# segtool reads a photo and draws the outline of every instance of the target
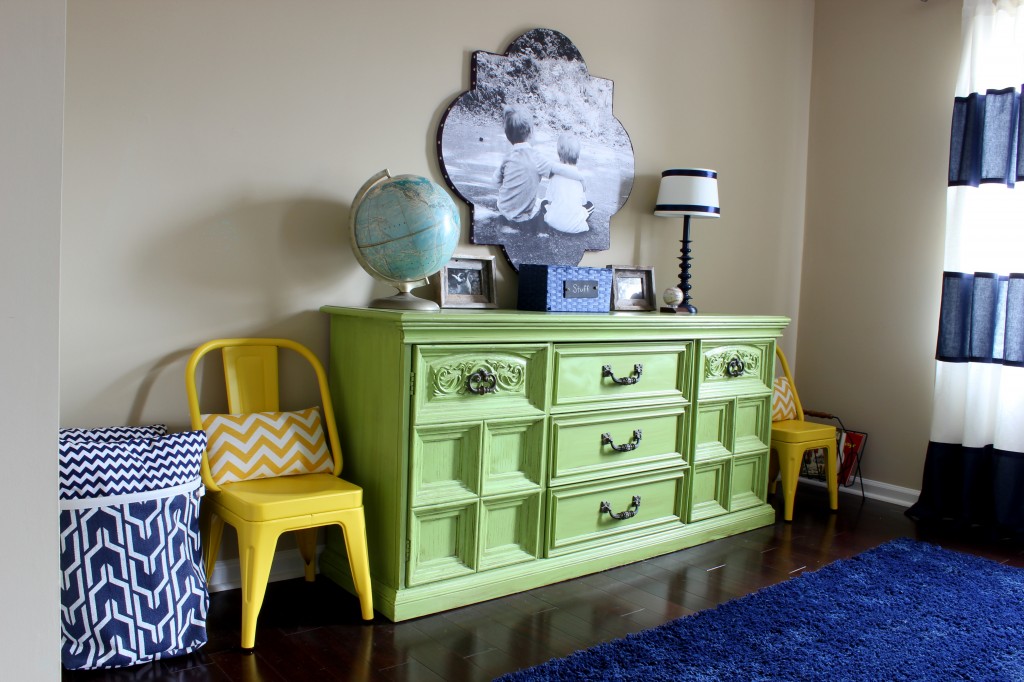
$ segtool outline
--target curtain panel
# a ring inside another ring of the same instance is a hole
[[[1024,537],[1024,258],[1024,187],[1016,187],[1024,178],[1024,113],[1020,102],[1024,79],[1024,11],[1019,0],[965,0],[963,18],[963,54],[952,114],[947,202],[946,244],[937,340],[933,413],[920,499],[907,513],[917,520],[951,522],[966,528],[983,528],[996,535]]]

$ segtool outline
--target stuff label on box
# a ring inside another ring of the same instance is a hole
[[[595,280],[565,280],[563,298],[598,298],[598,282]]]

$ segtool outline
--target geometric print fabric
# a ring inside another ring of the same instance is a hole
[[[198,527],[199,501],[204,491],[199,471],[206,440],[203,430],[167,435],[163,425],[151,427],[116,427],[108,429],[61,429],[58,447],[59,461],[62,663],[70,669],[119,667],[192,652],[207,641],[205,624],[209,601]]]
[[[774,379],[773,390],[772,417],[773,422],[796,419],[798,415],[796,405],[795,394],[790,383],[785,376],[781,376]]]
[[[64,509],[60,513],[62,664],[69,669],[83,669],[120,667],[188,653],[207,642],[206,623],[209,600],[202,563],[198,518],[201,489],[158,499],[80,509]]]
[[[243,480],[319,472],[333,473],[334,462],[325,440],[318,408],[313,407],[297,412],[267,412],[232,415],[222,414],[202,415],[203,426],[208,440],[207,455],[213,479],[219,484]]]

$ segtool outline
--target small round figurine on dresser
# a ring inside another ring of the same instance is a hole
[[[663,291],[663,300],[666,304],[666,305],[674,310],[684,299],[684,293],[677,287],[669,287]]]

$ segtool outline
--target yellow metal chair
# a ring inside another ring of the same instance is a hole
[[[278,352],[281,348],[292,350],[308,360],[319,383],[323,422],[333,464],[333,472],[309,473],[224,482],[212,474],[208,449],[202,460],[202,475],[207,491],[202,503],[201,531],[207,576],[212,575],[225,521],[237,530],[242,588],[241,647],[253,649],[258,615],[263,602],[277,541],[282,532],[296,531],[299,551],[305,561],[305,580],[314,581],[317,527],[336,524],[342,528],[355,591],[360,601],[362,619],[374,618],[361,488],[340,478],[343,460],[326,375],[317,357],[302,345],[286,339],[240,338],[209,341],[195,350],[187,363],[186,385],[192,428],[204,429],[196,382],[197,369],[202,358],[213,350],[222,350],[229,413],[233,415],[279,411]]]
[[[782,483],[785,521],[792,521],[794,501],[802,461],[805,451],[821,448],[826,449],[825,468],[831,510],[838,510],[838,484],[836,464],[836,430],[834,426],[805,421],[805,414],[797,393],[787,361],[781,349],[776,346],[776,352],[788,386],[789,396],[785,384],[776,387],[774,399],[771,438],[772,457],[777,459]],[[770,472],[771,486],[773,493],[776,483],[774,474]],[[780,414],[783,418],[777,421]],[[776,471],[773,465],[771,472]]]

